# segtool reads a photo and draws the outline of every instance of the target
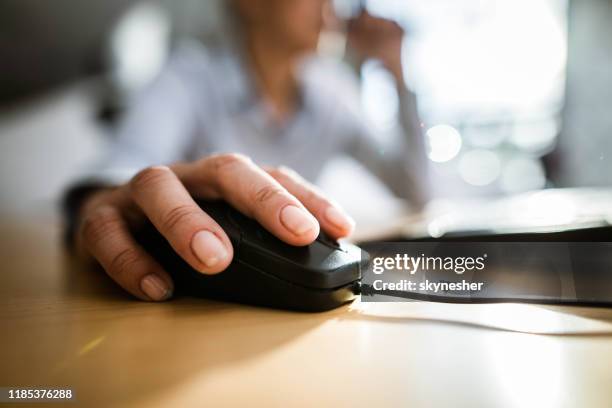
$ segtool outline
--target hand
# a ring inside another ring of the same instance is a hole
[[[398,83],[403,83],[401,56],[402,42],[404,34],[403,29],[396,23],[390,20],[372,16],[372,15],[364,11],[357,17],[349,22],[347,36],[347,43],[350,48],[355,51],[362,60],[371,59],[376,59],[382,62],[395,78]]]
[[[346,236],[352,231],[354,223],[339,207],[324,197],[322,193],[295,173],[285,168],[261,168],[244,156],[235,154],[213,156],[194,162],[177,164],[170,167],[158,166],[142,170],[127,184],[91,193],[81,207],[75,240],[79,253],[96,259],[112,279],[133,295],[142,300],[162,301],[172,296],[173,283],[170,277],[154,259],[138,245],[129,230],[148,218],[179,255],[194,268],[204,274],[216,274],[227,268],[233,258],[233,249],[230,240],[221,227],[196,204],[192,196],[211,199],[224,199],[247,216],[254,218],[268,230],[282,240],[292,245],[301,246],[309,244],[315,240],[321,228],[335,238]]]

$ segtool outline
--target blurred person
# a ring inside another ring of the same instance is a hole
[[[221,273],[230,264],[234,250],[225,232],[195,204],[193,197],[226,200],[246,215],[254,218],[278,238],[292,245],[307,245],[315,240],[321,229],[336,239],[350,234],[355,222],[312,184],[328,160],[342,152],[351,155],[387,184],[394,193],[418,207],[426,200],[425,156],[415,97],[404,85],[401,60],[402,29],[395,23],[363,13],[348,24],[348,45],[361,60],[377,58],[395,78],[399,97],[402,130],[390,147],[382,147],[364,119],[354,73],[340,63],[315,55],[320,35],[330,14],[331,5],[324,0],[227,0],[232,27],[220,45],[206,47],[196,42],[178,47],[157,79],[138,96],[122,121],[108,157],[90,177],[70,190],[65,201],[70,221],[69,236],[79,254],[100,263],[110,277],[131,294],[142,300],[161,301],[172,296],[173,283],[169,275],[136,243],[129,230],[147,217],[185,261],[203,274]]]

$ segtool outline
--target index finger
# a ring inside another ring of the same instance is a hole
[[[204,273],[217,273],[227,268],[233,256],[233,250],[231,242],[220,226],[196,204],[194,200],[173,171],[163,166],[157,166],[143,170],[132,179],[129,185],[129,189],[133,199],[160,232],[168,241],[176,252],[195,269]]]
[[[223,198],[247,216],[253,217],[268,230],[282,240],[292,245],[301,246],[310,244],[317,238],[320,228],[316,219],[295,196],[290,193],[277,181],[249,159],[244,156],[236,154],[228,154],[209,157],[193,164],[181,165],[174,169],[188,190],[194,195],[215,196]]]

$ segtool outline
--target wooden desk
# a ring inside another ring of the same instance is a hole
[[[139,303],[122,294],[103,274],[81,269],[61,251],[58,224],[54,220],[21,219],[0,222],[0,323],[0,386],[68,386],[76,391],[78,403],[67,406],[158,406],[177,407],[200,406],[417,406],[489,407],[493,406],[612,407],[612,310],[508,305],[447,305],[420,303],[382,304],[354,304],[328,313],[300,314],[192,299],[181,299],[162,304]]]

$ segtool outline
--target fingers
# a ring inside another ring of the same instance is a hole
[[[374,16],[366,12],[364,12],[351,21],[349,28],[349,34],[360,41],[373,45],[378,43],[381,39],[390,38],[402,37],[404,32],[400,25],[394,21]]]
[[[223,271],[230,263],[233,256],[233,250],[230,240],[220,226],[197,205],[174,172],[167,167],[159,166],[146,169],[137,174],[129,184],[129,189],[133,199],[178,254],[194,268],[203,273],[217,273]]]
[[[293,245],[300,246],[309,244],[315,240],[319,233],[319,225],[317,221],[298,199],[287,191],[281,184],[245,156],[234,154],[225,154],[210,157],[187,167],[183,166],[175,170],[189,191],[196,195],[206,194],[210,195],[212,186],[215,194],[223,198],[247,216],[253,217],[268,230],[282,240]]]
[[[90,213],[82,222],[79,237],[80,243],[92,256],[98,260],[110,277],[126,290],[135,296],[143,300],[163,301],[171,297],[173,290],[173,284],[171,279],[165,271],[138,245],[130,234],[126,225],[119,211],[115,208],[107,205],[98,208]]]
[[[339,206],[328,199],[314,186],[305,180],[295,172],[285,167],[279,168],[265,168],[268,173],[304,204],[307,209],[318,219],[323,230],[333,237],[338,238],[348,236],[353,231],[355,224],[354,220],[342,210]]]

